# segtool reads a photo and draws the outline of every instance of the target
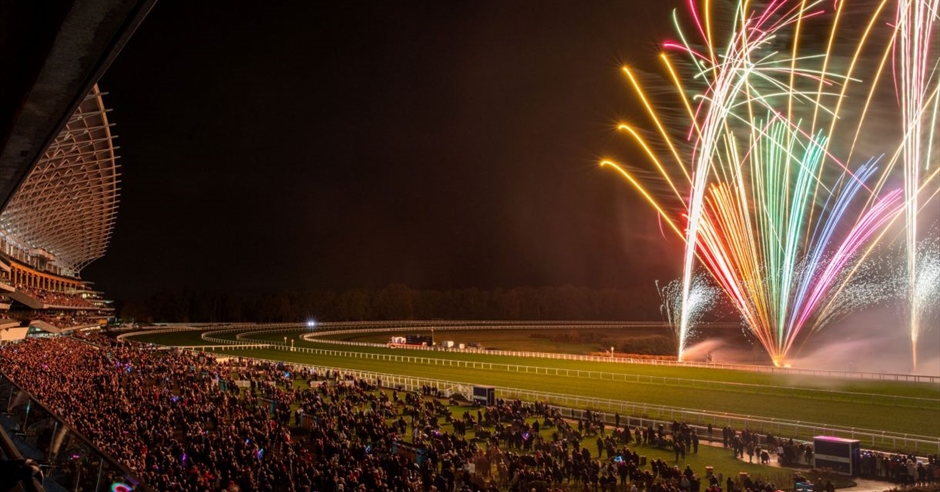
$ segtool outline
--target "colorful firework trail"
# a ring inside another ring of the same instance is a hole
[[[691,123],[684,135],[664,126],[632,70],[623,68],[658,132],[658,142],[648,142],[629,124],[619,126],[638,143],[674,196],[656,197],[634,171],[607,159],[601,163],[616,168],[651,204],[686,245],[678,322],[678,339],[684,340],[692,323],[696,265],[701,265],[711,274],[775,364],[781,364],[799,342],[846,314],[843,296],[850,292],[857,273],[898,216],[907,213],[907,242],[916,246],[916,221],[921,207],[917,198],[936,175],[928,166],[937,114],[937,61],[926,61],[926,46],[932,42],[931,26],[937,22],[937,0],[899,0],[897,19],[889,19],[888,0],[877,2],[778,0],[739,3],[731,18],[731,34],[724,45],[716,45],[715,13],[707,1],[702,11],[690,0],[691,35],[678,28],[681,42],[666,42],[661,58]],[[887,144],[884,155],[859,162],[851,160],[856,141],[862,140],[865,118],[884,73],[887,58],[894,49],[902,66],[898,100],[904,105],[901,142],[889,143],[890,135],[878,134],[876,140]],[[847,10],[870,12],[861,25],[857,43],[848,45],[837,41],[848,23]],[[800,37],[809,23],[826,25],[828,39],[818,47]],[[891,188],[890,177],[897,167],[905,167],[904,187]],[[674,58],[687,59],[690,84],[682,84],[682,65]],[[914,288],[915,274],[910,273],[912,320],[916,319]],[[881,53],[881,64],[860,61],[870,52]],[[928,170],[912,178],[908,160]],[[915,247],[909,258],[909,271],[917,272]],[[658,145],[668,150],[663,158],[651,149]],[[927,138],[923,149],[913,135]],[[865,105],[846,105],[849,99]]]
[[[937,49],[938,39],[932,34],[940,13],[940,0],[898,0],[897,14],[898,44],[895,58],[898,72],[897,91],[902,113],[903,138],[902,157],[904,170],[907,253],[907,266],[910,294],[910,325],[913,365],[917,367],[917,343],[921,333],[921,316],[924,310],[918,290],[923,288],[918,277],[920,273],[918,253],[918,228],[919,194],[921,170],[929,168],[933,139],[937,127],[938,103],[937,90],[940,86],[940,79],[937,75],[937,60],[931,57],[930,48]],[[934,87],[932,111],[928,111],[929,106],[930,86]]]

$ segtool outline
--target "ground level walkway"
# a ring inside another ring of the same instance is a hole
[[[852,477],[851,481],[855,482],[856,486],[840,489],[849,492],[882,492],[896,488],[899,485],[888,481],[876,480],[856,477]],[[806,471],[807,468],[784,467],[775,459],[771,459],[765,466],[792,470],[794,474],[802,471]],[[703,440],[702,443],[708,445],[716,447],[723,447],[721,442],[717,441],[713,442],[708,442]],[[821,484],[815,484],[814,492],[819,492],[821,489]],[[743,462],[748,462],[746,455],[738,459]],[[732,452],[729,447],[728,452]]]

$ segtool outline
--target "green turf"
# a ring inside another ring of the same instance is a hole
[[[309,342],[297,338],[296,334],[286,333],[267,334],[256,333],[249,335],[249,339],[273,342],[282,342],[285,335],[294,340],[295,347],[303,347],[382,354],[409,355],[428,358],[536,366],[656,377],[783,387],[834,390],[845,393],[858,393],[940,400],[940,385],[891,381],[853,380],[812,376],[750,372],[721,369],[599,362],[521,357],[459,352],[412,350],[396,348],[348,346]],[[738,392],[756,392],[760,390],[742,388]],[[836,400],[846,398],[833,396]]]
[[[735,458],[730,449],[707,445],[703,440],[697,453],[688,452],[684,458],[677,461],[674,452],[654,447],[632,444],[631,449],[647,459],[647,463],[659,458],[671,465],[678,466],[683,469],[688,466],[703,478],[706,473],[706,467],[713,467],[714,471],[725,476],[738,477],[739,473],[745,472],[754,478],[778,484],[783,488],[788,488],[793,479],[793,470],[783,469],[746,462]],[[600,459],[610,459],[599,455],[595,443],[596,437],[586,436],[581,445],[590,451],[592,457]],[[448,405],[447,406],[455,418],[460,418],[464,412],[474,413],[473,407],[465,405]],[[555,429],[543,427],[539,432],[545,440],[550,440]],[[454,433],[453,426],[442,419],[440,428],[441,432]],[[301,390],[309,388],[306,381],[294,380],[293,387]],[[405,418],[409,426],[403,439],[411,443],[411,433],[410,418]],[[471,428],[467,434],[467,439],[475,437]],[[391,398],[391,390],[381,390]],[[294,432],[302,433],[302,429],[294,427]],[[489,431],[493,431],[493,426],[483,427]],[[536,420],[535,418],[526,419],[530,424]],[[292,409],[294,412],[299,405],[295,404]],[[386,420],[398,420],[397,416]],[[256,390],[255,395],[261,396]]]
[[[524,330],[458,330],[436,331],[435,340],[439,341],[450,340],[456,343],[476,343],[489,349],[578,354],[586,354],[602,351],[600,343],[594,342],[572,342],[558,341],[544,337],[546,333],[550,335],[556,335],[571,330],[558,328],[546,331]],[[370,333],[342,334],[326,336],[325,339],[381,343],[387,342],[392,335],[405,336],[413,334],[426,335],[432,334],[429,330],[404,330],[396,333]],[[619,338],[624,338],[626,335],[616,335],[613,340],[616,345]],[[598,335],[600,330],[592,330],[581,331]]]
[[[295,352],[264,350],[237,350],[228,352],[233,355],[254,357],[411,376],[524,389],[544,392],[639,402],[676,407],[691,408],[713,412],[722,412],[818,423],[932,436],[940,436],[940,421],[937,408],[889,408],[861,404],[847,405],[841,402],[814,401],[809,403],[799,399],[763,395],[744,398],[734,394],[716,394],[712,391],[662,386],[640,385],[618,382],[515,373],[501,371],[406,364],[345,357],[312,356]]]
[[[794,398],[792,389],[781,390],[782,395],[744,394],[740,391],[683,387],[673,384],[642,384],[509,372],[505,370],[474,369],[374,360],[337,356],[312,355],[272,350],[238,350],[232,354],[412,376],[592,397],[755,416],[933,436],[940,436],[940,404],[927,401],[901,407],[867,403],[863,401],[847,402],[844,398],[865,398],[835,393],[829,400],[814,398]],[[838,381],[841,391],[873,394],[940,398],[940,389],[935,385],[877,381],[851,381],[726,370],[613,363],[572,361],[538,358],[511,357],[455,352],[436,352],[367,347],[339,346],[305,342],[296,338],[301,330],[293,333],[251,334],[246,338],[282,343],[285,335],[295,340],[295,346],[446,359],[600,371],[612,373],[764,385],[768,387],[799,388],[827,387]],[[198,332],[179,332],[134,338],[139,340],[172,345],[211,345],[198,337]],[[229,332],[223,339],[234,340],[236,332]]]

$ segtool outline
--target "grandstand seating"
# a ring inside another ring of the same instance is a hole
[[[59,292],[20,285],[18,285],[16,291],[41,302],[43,308],[78,309],[93,309],[97,306],[77,294]]]

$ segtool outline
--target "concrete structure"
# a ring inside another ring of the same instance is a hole
[[[105,253],[116,216],[119,189],[115,149],[107,114],[97,82],[157,0],[64,0],[49,2],[0,1],[0,324],[4,340],[23,337],[28,328],[60,331],[98,325],[113,309],[80,275],[81,269]]]
[[[0,214],[0,297],[9,317],[37,330],[54,333],[98,325],[109,317],[112,310],[111,305],[79,277],[82,268],[105,253],[113,228],[118,206],[118,169],[111,130],[101,93],[95,85],[79,106],[59,135],[47,149]]]
[[[102,75],[157,0],[61,0],[50,2],[26,2],[14,0],[0,0],[0,206],[5,205],[25,178],[68,123]]]

